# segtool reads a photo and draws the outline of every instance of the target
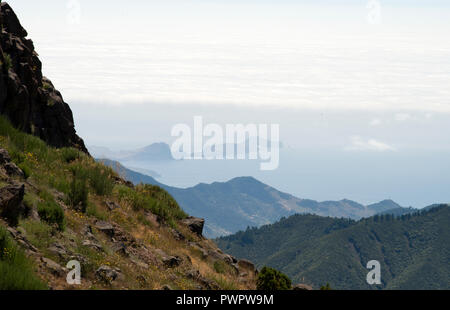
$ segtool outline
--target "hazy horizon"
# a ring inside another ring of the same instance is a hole
[[[11,4],[33,41],[43,63],[43,73],[50,78],[73,110],[77,131],[87,144],[119,149],[135,149],[158,141],[171,143],[170,130],[177,122],[192,124],[194,115],[202,115],[206,123],[280,123],[281,142],[299,154],[297,163],[291,158],[283,162],[278,172],[260,173],[249,166],[246,172],[279,189],[303,198],[322,200],[350,199],[365,203],[390,198],[405,206],[422,207],[432,203],[450,201],[448,189],[450,142],[447,134],[450,130],[450,40],[450,9],[448,1],[252,1],[199,0],[187,1],[100,1],[10,0]],[[210,175],[190,179],[196,181],[223,180],[233,174],[240,177],[238,168],[223,172],[211,170]],[[380,5],[379,15],[373,3]],[[155,170],[164,176],[171,173]]]

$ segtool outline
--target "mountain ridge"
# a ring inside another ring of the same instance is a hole
[[[221,249],[239,258],[251,259],[259,266],[267,265],[278,269],[290,276],[295,282],[305,279],[316,287],[328,282],[333,288],[340,289],[449,289],[450,269],[448,262],[450,255],[450,237],[448,227],[450,227],[450,204],[432,206],[425,210],[396,217],[389,214],[375,216],[357,221],[310,215],[294,215],[272,224],[239,232],[233,235],[219,238],[215,240]],[[367,273],[366,265],[371,259],[381,262],[382,285],[370,286],[365,281]]]
[[[345,199],[338,201],[325,201],[321,202],[307,199],[301,199],[287,193],[282,192],[250,176],[237,177],[225,182],[202,183],[186,188],[177,188],[163,184],[151,177],[136,172],[126,168],[118,162],[110,161],[108,165],[114,169],[126,179],[136,184],[141,182],[160,186],[172,194],[185,211],[195,216],[201,215],[206,219],[205,230],[206,236],[214,238],[223,235],[231,234],[248,227],[259,226],[272,223],[283,217],[299,213],[312,213],[323,216],[344,217],[358,219],[374,215],[397,206],[401,207],[391,200],[384,200],[377,203],[365,206],[351,200]]]

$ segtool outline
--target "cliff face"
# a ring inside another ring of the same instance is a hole
[[[75,147],[87,153],[83,140],[76,134],[72,112],[69,106],[64,101],[60,92],[56,90],[50,80],[42,75],[42,65],[34,48],[33,42],[27,38],[27,32],[21,25],[15,13],[7,3],[0,3],[0,23],[1,27],[0,38],[0,113],[8,118],[15,127],[27,133],[35,135],[55,147]]]

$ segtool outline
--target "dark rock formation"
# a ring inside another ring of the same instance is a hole
[[[17,184],[15,185],[10,185],[0,188],[0,217],[5,218],[9,224],[15,226],[17,224],[19,217],[26,214],[26,209],[22,202],[24,196],[25,188],[23,184]]]
[[[8,118],[15,127],[27,133],[35,135],[55,147],[75,147],[87,153],[83,140],[76,134],[72,112],[68,104],[64,102],[60,92],[56,90],[51,81],[42,76],[42,65],[34,48],[33,42],[26,38],[27,32],[21,25],[15,13],[7,3],[0,3],[0,23],[1,27],[0,38],[0,113]]]
[[[189,217],[183,220],[182,219],[182,223],[188,226],[190,230],[200,236],[202,235],[205,221],[204,219],[192,217]]]

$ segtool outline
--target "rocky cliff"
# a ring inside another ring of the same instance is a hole
[[[60,92],[56,90],[51,81],[42,75],[42,65],[34,48],[33,42],[26,38],[28,34],[21,24],[11,7],[6,3],[0,3],[0,23],[1,27],[0,40],[0,113],[8,118],[15,127],[27,133],[33,134],[55,147],[75,147],[87,153],[83,140],[76,134],[72,112],[69,106],[64,101]]]

